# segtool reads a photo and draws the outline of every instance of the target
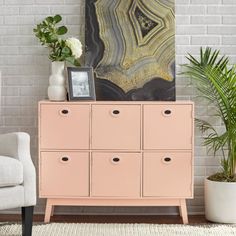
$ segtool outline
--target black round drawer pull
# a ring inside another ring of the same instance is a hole
[[[69,113],[70,112],[66,109],[64,109],[60,112],[65,115]]]
[[[117,115],[121,112],[118,110],[113,110],[113,112],[111,112],[115,115]]]
[[[164,113],[166,115],[170,115],[171,114],[171,110],[165,110]]]
[[[169,157],[165,157],[164,160],[166,162],[170,162],[171,160],[171,158]]]
[[[67,157],[63,157],[60,159],[64,162],[66,162],[70,159]]]
[[[121,160],[117,157],[115,157],[114,159],[113,157],[113,162],[117,162],[116,163],[120,161]]]

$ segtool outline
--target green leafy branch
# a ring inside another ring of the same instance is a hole
[[[71,50],[66,44],[66,40],[63,39],[59,36],[65,35],[68,31],[68,30],[66,26],[57,26],[58,23],[62,21],[62,17],[60,15],[56,15],[54,16],[50,16],[46,18],[33,29],[33,31],[35,35],[39,40],[41,44],[41,45],[45,46],[49,48],[49,59],[52,61],[67,61],[71,63],[76,66],[80,66],[79,60],[72,55],[72,51]]]

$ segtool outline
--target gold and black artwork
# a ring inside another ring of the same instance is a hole
[[[174,0],[86,0],[86,59],[85,57],[86,65],[94,67],[97,100],[175,100],[175,25]]]

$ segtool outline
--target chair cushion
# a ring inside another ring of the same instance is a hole
[[[10,157],[4,156],[0,156],[0,187],[14,186],[19,185],[23,183],[23,167],[22,163],[18,160]]]

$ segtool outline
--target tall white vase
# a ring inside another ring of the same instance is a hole
[[[66,100],[65,78],[64,73],[64,69],[65,65],[64,62],[58,61],[53,61],[51,67],[51,74],[49,78],[48,97],[50,101],[62,101]]]

